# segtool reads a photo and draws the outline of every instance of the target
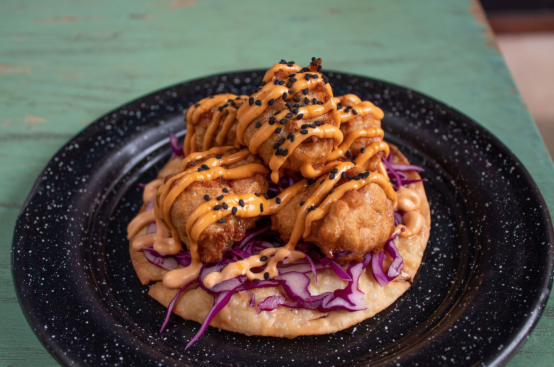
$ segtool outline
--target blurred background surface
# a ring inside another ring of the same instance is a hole
[[[496,34],[498,46],[506,61],[508,66],[552,157],[554,157],[554,0],[481,0],[491,26]]]

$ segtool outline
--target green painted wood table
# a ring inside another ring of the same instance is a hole
[[[502,140],[526,166],[542,191],[550,210],[554,207],[554,168],[540,136],[495,44],[495,40],[477,3],[467,0],[327,1],[181,0],[5,1],[0,4],[0,293],[0,366],[47,366],[56,364],[34,335],[24,318],[14,292],[10,269],[10,253],[14,224],[20,208],[38,174],[57,150],[89,123],[117,106],[154,90],[185,80],[226,71],[267,67],[282,58],[303,61],[315,56],[323,58],[324,68],[346,71],[381,79],[409,87],[439,99],[475,119]],[[551,300],[542,318],[526,344],[508,365],[554,366],[554,304]]]

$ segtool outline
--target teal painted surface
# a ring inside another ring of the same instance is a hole
[[[9,266],[13,228],[17,214],[36,177],[51,157],[61,146],[93,120],[118,106],[152,91],[185,80],[225,71],[268,67],[282,58],[302,64],[314,56],[323,58],[324,69],[335,69],[373,77],[410,87],[443,101],[473,118],[495,134],[521,159],[539,186],[550,208],[554,208],[554,193],[550,188],[554,180],[554,169],[537,130],[489,33],[478,7],[467,0],[327,1],[259,1],[187,0],[119,1],[107,0],[85,1],[51,0],[46,2],[32,1],[0,1],[0,194],[0,366],[48,366],[56,364],[36,338],[24,319],[14,294]],[[530,339],[509,365],[551,366],[554,361],[554,305],[552,300]]]

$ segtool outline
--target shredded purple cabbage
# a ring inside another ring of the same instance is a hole
[[[184,156],[183,146],[179,144],[179,140],[176,135],[175,136],[172,132],[169,137],[169,143],[174,155],[177,156]]]
[[[257,288],[282,286],[284,291],[281,295],[268,297],[257,305],[254,292],[249,302],[251,307],[256,307],[257,312],[273,310],[280,306],[318,310],[322,312],[337,310],[357,311],[366,309],[364,294],[358,287],[359,279],[363,271],[370,263],[375,277],[382,287],[402,273],[403,259],[393,243],[396,235],[387,241],[382,252],[378,254],[366,253],[361,263],[351,265],[344,269],[331,259],[323,255],[316,246],[306,242],[299,243],[296,248],[306,254],[305,258],[296,262],[278,267],[279,275],[274,279],[257,282],[249,282],[245,276],[230,279],[220,283],[209,289],[203,285],[203,278],[211,272],[219,272],[228,264],[253,255],[266,248],[273,247],[270,243],[259,238],[276,238],[276,234],[269,230],[269,225],[247,231],[244,239],[236,243],[233,248],[225,253],[221,259],[211,263],[203,264],[198,277],[181,289],[169,304],[165,320],[160,331],[164,330],[168,323],[172,312],[178,299],[185,289],[196,281],[202,288],[214,297],[214,303],[197,333],[186,346],[187,349],[199,339],[215,316],[226,306],[234,293]],[[313,273],[317,284],[317,271],[322,269],[333,269],[338,277],[348,282],[345,288],[313,296],[309,291],[310,278],[306,274]],[[161,267],[168,262],[185,266],[190,265],[190,253],[184,250],[174,256],[162,256],[150,248],[144,252],[157,257],[152,262]],[[389,254],[393,260],[386,274],[382,268],[385,253]]]
[[[427,181],[427,179],[409,180],[407,179],[407,175],[402,171],[416,170],[414,171],[424,172],[425,170],[418,166],[406,164],[397,164],[391,162],[392,158],[392,151],[388,157],[383,157],[382,162],[386,165],[387,172],[392,178],[394,180],[393,187],[396,192],[400,186],[405,186],[412,183],[423,182]]]

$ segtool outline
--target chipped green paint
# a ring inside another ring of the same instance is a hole
[[[61,146],[90,122],[117,106],[154,90],[180,81],[226,71],[266,67],[283,58],[301,63],[315,56],[324,58],[324,68],[353,72],[407,86],[443,101],[475,119],[501,139],[523,162],[541,189],[550,208],[554,208],[554,192],[549,189],[554,180],[554,170],[547,152],[500,54],[495,47],[494,40],[475,1],[445,0],[350,1],[312,0],[300,2],[291,0],[279,1],[170,0],[73,2],[55,0],[47,1],[0,1],[0,176],[2,180],[0,193],[0,366],[48,366],[56,364],[39,342],[25,321],[15,298],[9,267],[13,226],[20,207],[41,169]],[[508,365],[549,366],[554,360],[554,305],[552,301],[527,343]]]

